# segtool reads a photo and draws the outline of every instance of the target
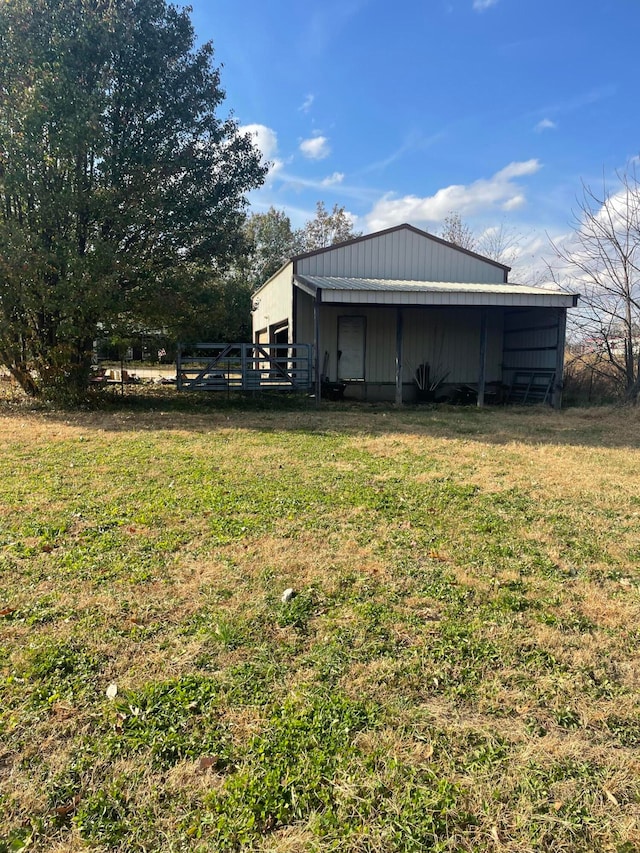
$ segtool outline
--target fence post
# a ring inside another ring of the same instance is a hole
[[[247,367],[247,352],[246,347],[247,345],[243,343],[241,346],[241,367],[242,385],[244,391],[248,387]]]

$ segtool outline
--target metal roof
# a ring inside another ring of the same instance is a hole
[[[576,295],[559,291],[516,284],[440,282],[312,276],[295,274],[294,279],[296,284],[314,295],[319,295],[321,301],[328,302],[380,304],[480,305],[509,305],[571,307],[577,303]]]

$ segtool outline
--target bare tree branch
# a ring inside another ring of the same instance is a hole
[[[556,256],[556,262],[552,271],[553,278],[561,287],[581,293],[580,309],[574,317],[574,336],[580,336],[585,349],[605,362],[605,371],[613,372],[628,399],[637,400],[640,389],[640,184],[634,167],[630,166],[626,171],[617,174],[617,185],[612,191],[603,179],[602,193],[598,193],[585,183],[573,215],[573,233],[567,242],[550,241]]]

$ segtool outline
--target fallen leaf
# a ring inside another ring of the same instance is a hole
[[[619,806],[619,802],[615,796],[610,790],[605,787],[603,787],[603,791],[610,802],[616,806]]]
[[[73,718],[76,714],[76,710],[71,706],[61,703],[55,703],[52,707],[52,711],[57,718],[63,720]]]
[[[434,549],[431,549],[428,554],[429,558],[435,560],[442,562],[446,562],[447,558]]]
[[[11,607],[5,607],[4,609],[0,610],[0,617],[3,617],[8,616],[16,612],[17,608]]]
[[[212,755],[214,756],[203,756],[200,758],[199,765],[200,770],[205,770],[217,766],[219,760],[218,756]]]
[[[116,696],[118,692],[118,688],[116,683],[111,683],[108,687],[106,691],[106,695],[108,699],[113,700]]]
[[[65,816],[74,812],[76,809],[81,799],[79,794],[76,794],[73,799],[70,803],[64,806],[60,806],[55,808],[55,813],[60,816]]]

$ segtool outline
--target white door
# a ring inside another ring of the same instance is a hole
[[[339,316],[338,321],[338,379],[344,381],[365,379],[365,334],[366,330],[365,317],[359,316]]]

